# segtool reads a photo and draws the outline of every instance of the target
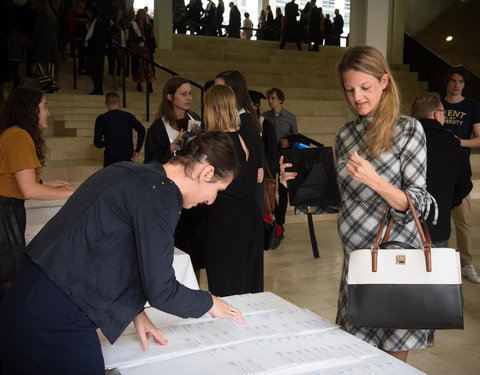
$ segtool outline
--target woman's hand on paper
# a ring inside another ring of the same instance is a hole
[[[225,301],[212,295],[213,302],[213,306],[208,312],[213,318],[230,319],[240,324],[244,324],[245,322],[243,316],[239,310]]]
[[[133,321],[137,332],[140,338],[143,350],[148,350],[148,341],[150,334],[154,337],[154,342],[163,345],[168,345],[168,340],[166,340],[161,330],[155,327],[144,311],[142,311]]]

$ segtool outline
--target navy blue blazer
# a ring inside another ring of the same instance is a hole
[[[176,280],[173,267],[174,245],[173,235],[182,207],[183,202],[180,190],[167,176],[162,165],[157,162],[142,165],[129,162],[121,162],[103,169],[90,177],[79,187],[62,208],[30,243],[26,250],[27,256],[42,268],[48,277],[99,327],[110,342],[114,343],[127,326],[142,310],[147,300],[154,308],[182,317],[200,317],[210,309],[213,303],[211,295],[207,291],[192,290],[182,285]]]

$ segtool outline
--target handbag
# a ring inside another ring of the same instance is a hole
[[[355,250],[350,253],[347,282],[348,286],[347,319],[349,325],[360,327],[411,329],[463,329],[463,311],[462,282],[459,251],[449,248],[433,248],[427,226],[423,217],[421,224],[409,194],[405,192],[423,247],[419,249],[400,242],[387,240],[393,224],[393,218],[389,222],[382,244],[380,241],[389,208],[387,208],[372,248]],[[391,245],[404,248],[385,249]]]
[[[264,191],[264,214],[268,214],[273,217],[273,215],[275,204],[276,186],[276,182],[272,175],[269,167],[267,163],[264,164],[268,176],[264,178],[264,183],[263,187]]]
[[[264,213],[263,217],[264,233],[264,250],[272,249],[276,247],[276,224],[273,213],[275,205],[275,196],[276,186],[275,181],[272,176],[270,169],[267,163],[265,163],[265,168],[269,177],[264,179]]]

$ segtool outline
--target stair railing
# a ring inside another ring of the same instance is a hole
[[[412,37],[413,36],[406,32],[404,34],[404,45],[403,64],[410,64],[410,70],[418,73],[419,81],[428,81],[428,92],[438,92],[442,96],[446,96],[444,78],[448,70],[452,68],[452,65]],[[464,95],[480,102],[480,78],[466,68],[470,76],[470,82],[464,87]]]
[[[149,74],[150,64],[172,75],[173,76],[180,75],[179,73],[172,70],[158,63],[151,59],[141,55],[129,48],[121,45],[118,41],[112,39],[112,43],[115,48],[119,48],[126,52],[131,56],[135,56],[140,59],[144,60],[147,64],[146,65],[146,81],[147,85],[146,90],[146,121],[149,121],[150,113],[150,105]],[[126,108],[126,93],[125,82],[124,65],[121,60],[120,65],[122,80],[122,87],[123,107]],[[196,82],[192,80],[187,78],[192,86],[199,88],[201,92],[201,118],[203,118],[203,104],[204,90],[203,86]]]

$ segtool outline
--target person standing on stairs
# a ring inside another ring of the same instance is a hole
[[[104,157],[104,167],[120,161],[135,161],[142,147],[145,137],[145,128],[133,115],[127,112],[120,110],[120,98],[117,92],[110,92],[105,95],[105,105],[108,111],[97,117],[95,124],[94,145],[98,148],[105,148]],[[132,135],[132,128],[138,133],[136,149],[133,148]]]
[[[32,72],[42,86],[41,90],[47,93],[52,93],[58,91],[58,87],[55,74],[56,70],[55,66],[59,61],[59,55],[62,43],[60,29],[56,18],[47,0],[42,0],[37,3],[38,12],[35,20],[33,34],[32,71]]]
[[[290,32],[293,31],[295,37],[298,50],[301,50],[301,35],[299,22],[297,21],[297,17],[299,13],[298,6],[295,2],[295,0],[291,0],[290,2],[285,5],[285,28],[281,38],[280,49],[284,49]]]
[[[135,20],[130,23],[129,32],[129,38],[130,48],[134,50],[139,55],[149,59],[153,59],[153,55],[156,48],[156,44],[152,26],[150,22],[147,21],[146,14],[144,9],[139,9],[135,18]],[[137,83],[137,91],[139,92],[143,91],[141,83],[147,81],[147,68],[148,70],[148,88],[149,92],[153,92],[152,82],[155,78],[154,68],[152,64],[132,54],[131,72],[133,80]]]
[[[469,75],[467,70],[462,66],[457,66],[449,70],[445,78],[446,92],[446,97],[442,99],[442,103],[445,110],[445,127],[451,131],[454,135],[460,139],[460,144],[464,149],[466,154],[470,159],[470,149],[475,147],[480,147],[480,104],[470,99],[463,96],[464,87],[469,83]],[[470,203],[470,196],[466,196],[463,200],[461,204],[452,210],[452,215],[455,226],[457,242],[457,248],[460,252],[462,268],[462,275],[470,281],[474,283],[480,283],[480,278],[473,264],[471,237],[470,214],[471,210]]]
[[[44,181],[40,180],[41,170],[46,164],[47,149],[42,132],[48,125],[49,112],[45,95],[41,91],[24,88],[16,88],[8,97],[1,110],[0,119],[0,301],[8,288],[22,261],[25,244],[26,212],[24,206],[24,201],[30,199],[47,200],[68,198],[73,192],[67,182],[58,180],[54,181]]]
[[[232,2],[229,3],[230,11],[229,22],[228,33],[228,37],[231,38],[240,38],[241,16],[239,11],[236,5]]]
[[[85,45],[87,48],[86,72],[91,77],[94,87],[94,88],[90,95],[103,95],[104,62],[105,58],[107,39],[107,30],[103,22],[99,17],[98,10],[94,6],[88,5],[85,10],[86,13],[91,23],[88,29],[85,39]]]

